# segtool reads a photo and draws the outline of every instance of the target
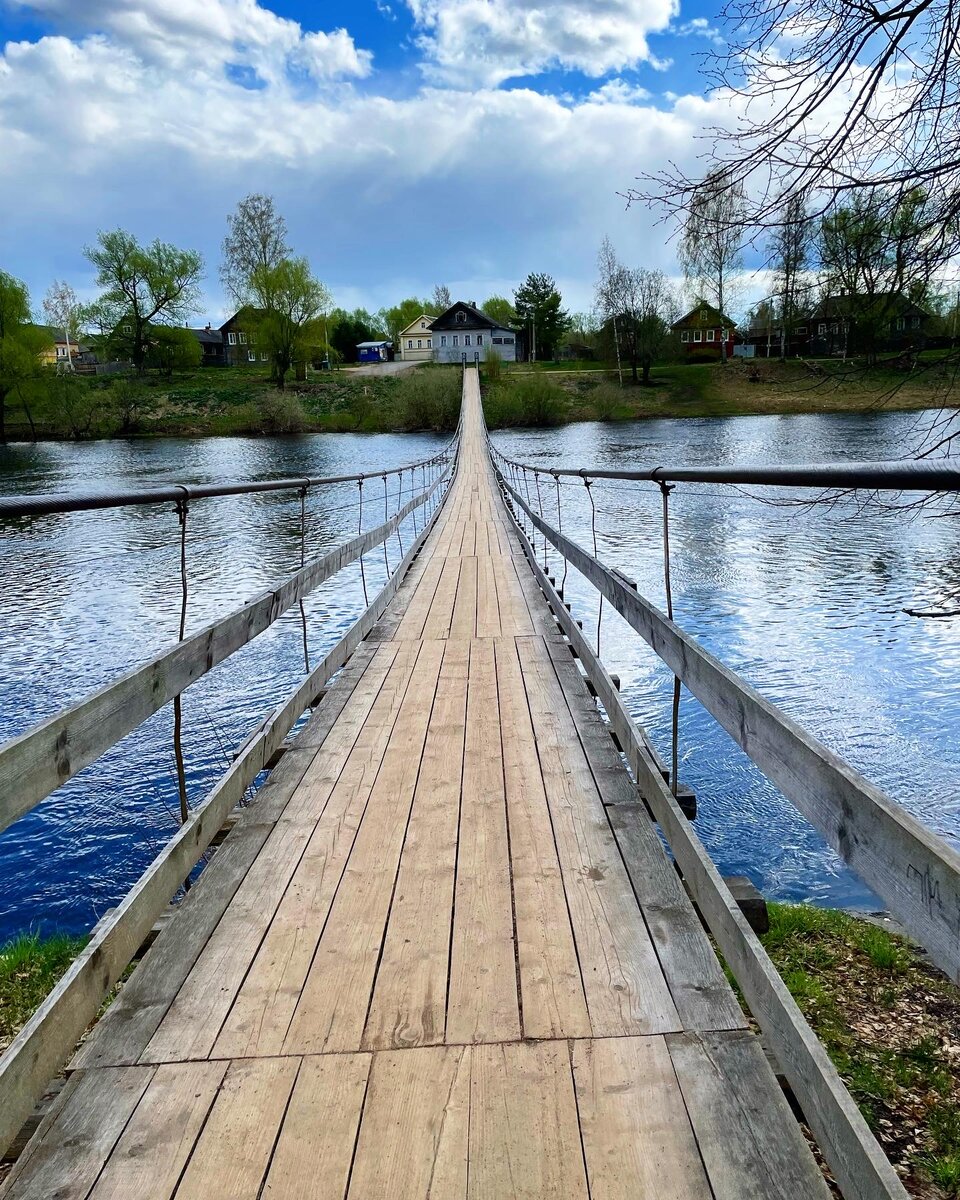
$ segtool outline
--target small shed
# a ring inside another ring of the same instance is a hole
[[[392,342],[386,341],[365,341],[357,345],[358,359],[360,363],[369,363],[386,362],[391,358]]]

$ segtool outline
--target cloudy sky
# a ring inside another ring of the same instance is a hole
[[[720,37],[714,16],[719,0],[220,0],[0,0],[0,267],[28,282],[36,308],[52,278],[67,278],[84,297],[95,290],[83,249],[102,230],[120,226],[147,240],[157,237],[202,251],[207,265],[204,317],[219,318],[226,312],[216,273],[227,214],[248,191],[269,192],[287,218],[295,250],[305,253],[340,305],[377,308],[445,281],[460,298],[480,301],[493,292],[508,294],[531,269],[555,275],[571,310],[590,308],[597,246],[607,232],[625,261],[675,271],[674,250],[656,216],[620,198],[638,173],[672,161],[691,166],[706,148],[698,133],[730,116],[724,99],[705,95],[698,56]]]

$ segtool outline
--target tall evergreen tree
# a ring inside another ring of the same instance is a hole
[[[569,323],[568,315],[562,308],[562,298],[553,277],[544,273],[531,273],[514,294],[517,325],[529,333],[531,358],[548,359],[552,358]]]

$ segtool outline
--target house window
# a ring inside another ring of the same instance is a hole
[[[482,333],[477,335],[476,344],[481,347],[483,343],[483,337]]]
[[[515,339],[512,337],[503,337],[503,345],[511,345],[511,346],[515,344]]]
[[[245,332],[239,332],[239,341],[241,345],[245,345],[247,342],[247,336]]]
[[[681,343],[688,343],[690,339],[689,336],[689,331],[682,331],[680,335],[680,339]]]
[[[702,342],[702,331],[698,330],[694,330],[694,342]]]
[[[706,333],[706,341],[711,342],[715,340],[715,329],[708,329]]]
[[[269,361],[269,355],[264,352],[260,352],[260,361],[265,362]]]
[[[236,333],[232,331],[228,333],[228,343],[231,345],[236,345],[237,339]]]
[[[408,349],[412,350],[413,346],[413,342],[412,339],[408,339]]]
[[[502,345],[504,340],[502,337],[497,337],[495,336],[491,338],[494,345]]]
[[[827,333],[827,328],[825,323],[820,323],[818,326],[818,334],[823,335]]]
[[[455,347],[459,346],[459,335],[454,334],[453,337],[453,346]]]
[[[248,348],[248,362],[252,363],[256,361],[256,354],[254,350]]]
[[[441,337],[441,347],[446,347],[447,343],[447,338],[444,333]]]
[[[466,314],[461,311],[456,314],[456,322],[459,324],[465,324],[466,320]]]
[[[471,335],[467,333],[464,337],[464,346],[471,346]]]
[[[428,349],[432,349],[432,339],[428,338],[426,342],[426,348]]]
[[[58,345],[56,348],[56,356],[59,358],[65,358],[67,355],[67,351],[65,346]]]
[[[899,330],[903,330],[904,326],[904,319],[902,316],[897,318],[896,323],[896,328]]]
[[[801,325],[802,326],[797,326],[795,331],[797,335],[807,335],[807,326]]]
[[[705,323],[708,318],[708,314],[706,309],[701,309],[699,315],[699,319],[701,323]]]
[[[131,335],[133,331],[131,324],[125,324],[123,327],[123,333],[126,335]]]
[[[421,321],[420,326],[421,330],[426,329],[426,323],[423,321]]]

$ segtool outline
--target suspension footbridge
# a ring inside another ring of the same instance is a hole
[[[848,1200],[907,1195],[733,899],[677,799],[676,765],[662,766],[537,554],[538,537],[591,582],[874,889],[955,981],[960,967],[960,863],[956,854],[704,651],[622,577],[546,520],[521,466],[493,452],[486,439],[476,370],[465,369],[461,430],[442,456],[408,468],[410,499],[357,537],[229,616],[180,642],[108,687],[0,748],[0,827],[10,824],[329,578],[414,522],[415,535],[388,581],[344,637],[254,733],[211,795],[184,810],[180,830],[0,1060],[0,1142],[10,1143],[53,1076],[66,1064],[66,1081],[1,1191],[9,1199],[365,1198],[530,1197],[730,1200],[829,1196],[818,1155]],[[74,1048],[160,914],[227,821],[231,830],[110,1006]],[[773,1047],[805,1120],[803,1129],[764,1055],[758,1029]],[[143,498],[177,503],[184,521],[203,488]],[[6,512],[62,510],[57,499],[10,503]],[[749,1017],[722,969],[718,948],[736,979]],[[663,487],[666,533],[670,477],[650,472]],[[237,805],[267,770],[253,804]],[[924,486],[953,485],[922,470]]]

